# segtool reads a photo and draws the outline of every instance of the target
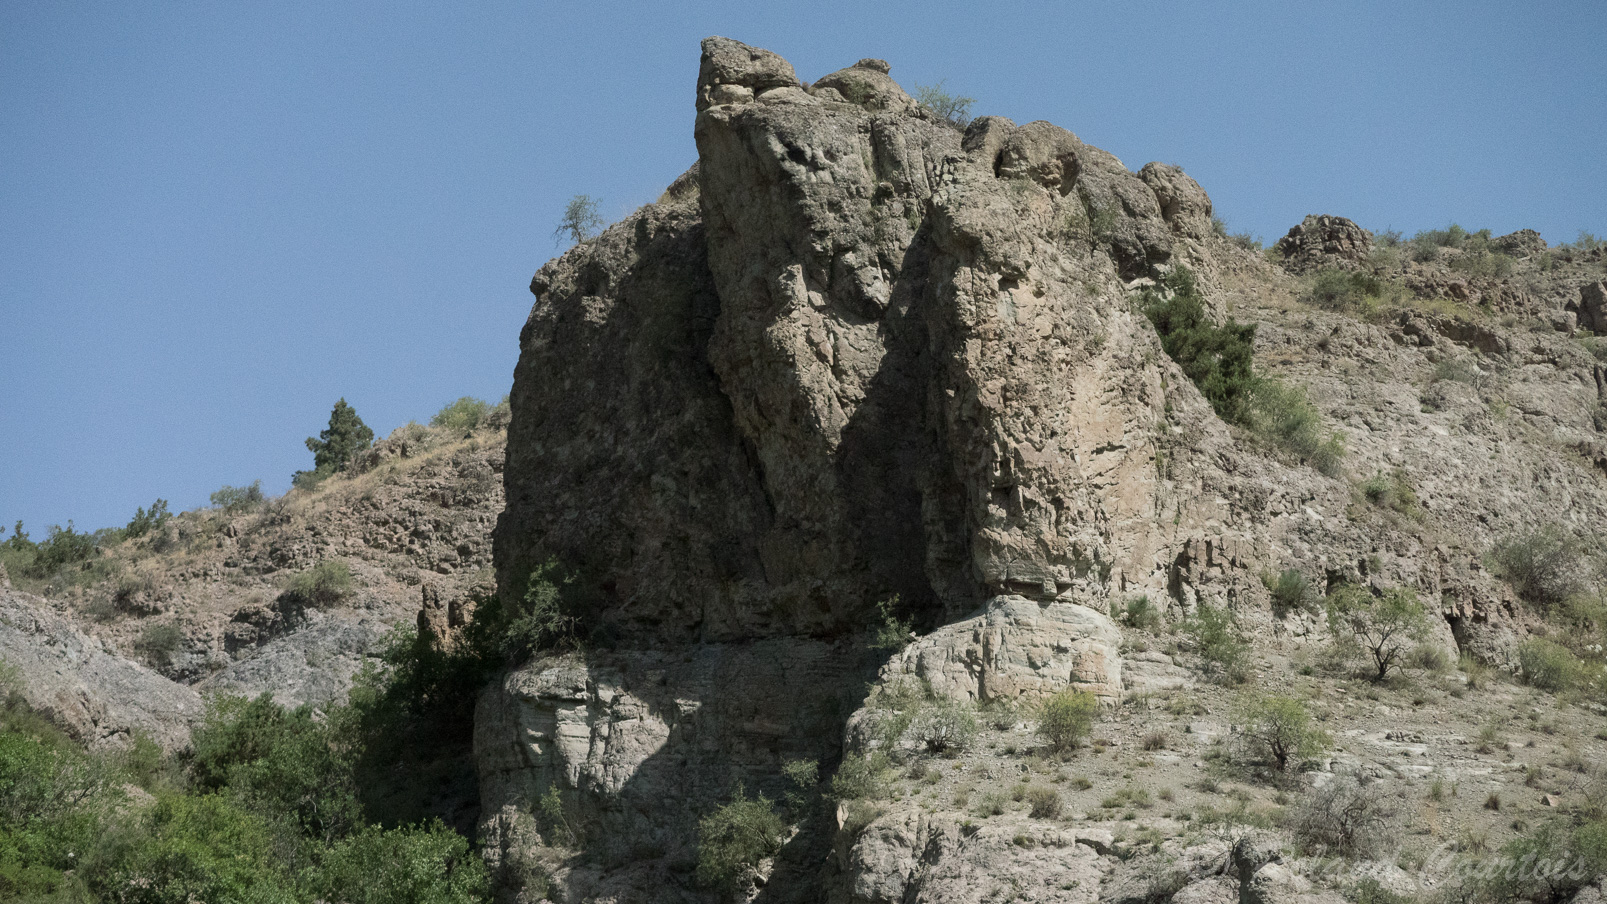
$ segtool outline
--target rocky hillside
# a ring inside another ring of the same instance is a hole
[[[1177,167],[1152,162],[1136,171],[1058,126],[983,117],[961,127],[913,101],[876,59],[803,83],[776,54],[714,37],[704,43],[696,96],[697,163],[658,200],[540,269],[515,379],[495,565],[503,604],[518,607],[539,564],[556,559],[576,575],[569,602],[586,642],[512,672],[482,697],[475,720],[487,853],[508,895],[569,900],[981,901],[1259,901],[1426,894],[1456,883],[1439,851],[1475,857],[1599,811],[1603,752],[1598,529],[1607,522],[1602,305],[1603,251],[1591,243],[1550,249],[1533,232],[1376,236],[1340,216],[1310,217],[1266,253],[1221,233],[1205,191]],[[1311,813],[1340,800],[1391,801],[1360,831],[1378,845],[1323,844]],[[1186,297],[1204,305],[1193,335],[1224,343],[1213,359],[1157,333],[1157,306]],[[1267,764],[1255,737],[1269,706],[1293,707],[1312,742]],[[1238,325],[1254,325],[1253,379],[1198,387],[1185,368],[1224,368]],[[1052,700],[1073,708],[1098,701],[1091,746],[1047,742]],[[1386,666],[1351,654],[1391,617]],[[1568,590],[1554,600],[1524,575],[1549,570]],[[1591,875],[1547,886],[1565,898]],[[1542,653],[1571,677],[1545,678]]]
[[[190,703],[168,706],[161,737],[183,738],[182,724],[200,714],[198,693],[224,691],[251,696],[267,691],[285,706],[343,700],[356,671],[396,625],[414,623],[443,635],[472,611],[471,596],[491,592],[490,530],[501,507],[506,411],[495,409],[483,423],[468,432],[408,424],[377,444],[344,471],[308,489],[294,489],[284,496],[180,513],[142,535],[98,549],[90,560],[45,578],[12,578],[18,590],[5,599],[12,608],[0,621],[0,642],[17,644],[5,657],[28,687],[51,688],[29,698],[59,696],[56,677],[66,668],[93,685],[95,673],[73,649],[84,647],[89,663],[104,655],[126,672],[165,676],[157,701],[175,693]],[[145,695],[120,678],[82,693],[115,709]],[[99,717],[70,715],[60,720],[78,735]],[[66,655],[73,665],[45,667],[39,643],[55,655]],[[117,724],[101,733],[126,734],[128,725]]]

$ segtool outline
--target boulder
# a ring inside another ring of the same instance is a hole
[[[1579,290],[1579,298],[1575,310],[1578,315],[1579,325],[1596,333],[1607,333],[1607,280],[1582,285]]]

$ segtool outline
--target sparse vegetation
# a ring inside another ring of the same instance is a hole
[[[571,244],[580,244],[596,236],[606,224],[599,212],[599,200],[587,194],[580,194],[572,197],[566,204],[553,234],[556,240],[561,241],[568,239]]]
[[[1120,613],[1121,622],[1127,627],[1154,632],[1160,628],[1162,621],[1160,611],[1147,595],[1138,595],[1127,599]]]
[[[1578,539],[1556,527],[1549,525],[1510,535],[1496,544],[1490,555],[1492,569],[1513,586],[1520,596],[1544,610],[1559,606],[1571,597],[1588,591],[1594,572],[1598,572],[1601,566],[1589,558],[1583,545]]]
[[[907,646],[912,636],[912,621],[899,615],[900,597],[895,593],[892,597],[877,602],[874,607],[875,619],[872,636],[869,644],[871,649],[895,653]]]
[[[457,433],[463,433],[474,430],[494,408],[491,404],[483,400],[468,396],[464,396],[443,408],[430,419],[430,426],[439,427]]]
[[[1566,691],[1584,685],[1590,678],[1586,665],[1567,648],[1544,638],[1533,637],[1523,642],[1519,649],[1520,672],[1525,682],[1535,687],[1554,692]]]
[[[261,481],[257,480],[248,486],[236,487],[226,485],[210,495],[210,501],[212,505],[221,509],[227,514],[234,514],[251,511],[259,507],[265,500],[261,487]]]
[[[1319,597],[1319,593],[1306,576],[1297,569],[1290,568],[1282,570],[1275,578],[1268,574],[1263,575],[1262,580],[1271,595],[1274,612],[1281,618],[1294,611],[1308,611],[1314,608]]]
[[[1202,603],[1192,617],[1183,622],[1183,630],[1193,640],[1195,648],[1212,676],[1223,683],[1239,684],[1247,678],[1246,663],[1249,647],[1242,636],[1230,611],[1224,608],[1217,608]]]
[[[1378,856],[1386,851],[1392,840],[1395,811],[1391,803],[1395,797],[1374,783],[1365,783],[1356,776],[1341,773],[1307,792],[1292,809],[1287,820],[1287,827],[1309,854],[1360,858]]]
[[[963,130],[971,121],[970,109],[975,102],[974,98],[952,94],[946,90],[946,80],[941,80],[934,84],[928,85],[915,85],[914,98],[916,102],[955,127]]]
[[[349,566],[342,560],[327,560],[292,577],[285,587],[284,595],[302,605],[317,608],[326,608],[346,598],[352,590],[354,582]]]
[[[1395,469],[1389,474],[1377,473],[1362,483],[1360,489],[1364,497],[1373,505],[1391,510],[1408,517],[1415,518],[1421,516],[1421,504],[1405,472],[1400,469]]]

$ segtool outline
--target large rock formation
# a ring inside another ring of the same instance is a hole
[[[824,77],[806,92],[780,58],[720,38],[706,41],[696,128],[700,162],[658,202],[541,269],[531,285],[539,299],[521,338],[506,475],[508,504],[495,539],[501,592],[517,596],[531,567],[553,555],[579,571],[598,597],[593,619],[625,643],[843,632],[862,624],[870,602],[895,594],[928,625],[960,617],[998,592],[1103,607],[1112,587],[1167,587],[1176,539],[1166,517],[1210,500],[1164,490],[1155,452],[1180,430],[1198,437],[1172,461],[1181,473],[1225,443],[1220,424],[1160,350],[1148,322],[1128,309],[1123,284],[1172,264],[1175,250],[1209,230],[1209,200],[1181,170],[1152,164],[1142,178],[1057,126],[981,118],[964,134],[915,107],[875,60]]]
[[[697,94],[699,162],[658,201],[542,268],[531,283],[538,300],[521,335],[505,473],[507,506],[494,535],[500,593],[516,601],[535,567],[553,557],[576,572],[593,651],[580,661],[531,665],[482,699],[477,737],[492,858],[506,867],[530,853],[520,818],[552,787],[604,837],[648,839],[660,856],[599,876],[582,862],[539,855],[574,890],[662,900],[696,818],[738,782],[772,790],[782,760],[805,752],[833,764],[846,718],[881,657],[841,638],[864,629],[887,598],[923,630],[954,622],[899,660],[939,692],[979,700],[1029,698],[1081,683],[1113,701],[1122,690],[1118,632],[1104,614],[1114,596],[1144,590],[1183,606],[1263,593],[1250,568],[1258,540],[1228,526],[1246,506],[1294,512],[1310,494],[1297,479],[1249,501],[1221,464],[1239,461],[1226,431],[1127,301],[1127,286],[1196,255],[1210,230],[1210,200],[1180,169],[1153,163],[1138,174],[1059,127],[984,117],[963,133],[912,102],[880,61],[867,60],[804,87],[780,57],[720,38],[706,40]],[[1216,569],[1189,564],[1199,548],[1216,550]],[[826,843],[808,832],[789,851]]]
[[[1420,523],[1367,510],[1346,475],[1328,478],[1228,429],[1165,353],[1134,292],[1183,263],[1199,272],[1214,318],[1226,315],[1227,282],[1252,276],[1287,291],[1294,278],[1213,234],[1210,199],[1180,168],[1152,162],[1137,173],[1058,126],[982,117],[962,131],[910,100],[881,60],[865,60],[806,85],[776,54],[717,37],[706,40],[696,93],[698,162],[658,200],[540,269],[514,380],[503,511],[493,538],[499,594],[517,603],[535,569],[554,558],[574,573],[587,653],[533,661],[480,699],[476,735],[489,855],[505,878],[545,868],[567,900],[706,900],[712,893],[689,879],[696,821],[740,786],[778,796],[783,762],[803,758],[834,768],[868,680],[907,684],[1002,711],[1072,686],[1107,700],[1191,685],[1178,648],[1125,647],[1113,608],[1143,595],[1169,621],[1208,605],[1232,609],[1240,627],[1290,645],[1310,644],[1321,624],[1302,609],[1274,615],[1264,579],[1296,567],[1320,593],[1344,582],[1413,587],[1442,608],[1430,643],[1503,661],[1513,650],[1514,602],[1480,565],[1489,529],[1455,522],[1475,543],[1434,538]],[[1414,380],[1458,343],[1507,350],[1520,339],[1461,319],[1409,317],[1394,329],[1322,312],[1323,321],[1260,323],[1256,355],[1285,363],[1375,468],[1411,466],[1434,480],[1434,516],[1459,520],[1457,489],[1424,462],[1430,444],[1456,443],[1459,459],[1432,467],[1468,475],[1467,462],[1493,459],[1479,424],[1424,432]],[[1089,901],[1112,865],[1074,833],[1049,833],[1025,846],[990,829],[973,837],[956,813],[923,822],[913,803],[888,811],[857,846],[847,818],[801,821],[759,893],[763,900],[972,900],[979,863],[1026,882],[1040,859],[1063,861],[1052,877]],[[1365,265],[1371,237],[1347,219],[1310,217],[1283,242],[1292,269]],[[1390,372],[1388,418],[1355,412],[1344,354]],[[896,656],[868,648],[864,635],[889,610],[923,635]],[[1576,468],[1554,482],[1580,512],[1602,511],[1603,497]],[[1578,428],[1587,385],[1530,404]],[[1278,872],[1247,871],[1236,881],[1267,884]],[[1067,857],[1025,852],[1064,844]]]

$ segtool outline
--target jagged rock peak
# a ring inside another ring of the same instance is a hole
[[[1347,218],[1329,215],[1308,215],[1273,246],[1275,251],[1282,255],[1285,268],[1292,272],[1301,273],[1329,267],[1336,267],[1353,269],[1365,262],[1372,247],[1372,234]]]
[[[786,87],[799,87],[800,83],[791,65],[777,54],[722,37],[714,36],[703,40],[697,90],[697,109],[702,110],[712,105],[747,101],[772,89]]]

